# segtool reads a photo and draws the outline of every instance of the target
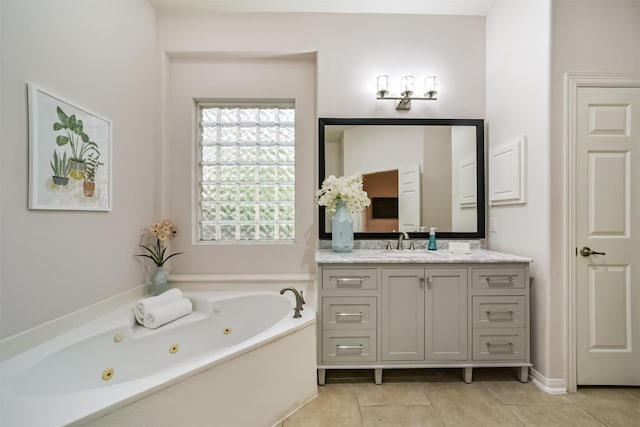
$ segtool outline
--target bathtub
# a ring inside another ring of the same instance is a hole
[[[10,359],[0,365],[0,426],[110,425],[199,426],[271,426],[316,395],[315,358],[315,315],[312,308],[304,309],[302,318],[292,319],[293,299],[275,292],[184,292],[194,305],[193,313],[154,330],[143,328],[135,322],[132,312],[133,303],[116,310],[108,315]]]

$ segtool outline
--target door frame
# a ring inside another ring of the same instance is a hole
[[[575,174],[576,136],[575,132],[577,105],[577,93],[579,88],[592,87],[640,88],[640,74],[590,73],[577,73],[569,72],[564,75],[564,90],[565,94],[564,111],[564,147],[563,154],[565,159],[564,190],[565,195],[564,224],[564,274],[566,311],[565,318],[566,322],[565,329],[566,344],[565,377],[567,391],[572,392],[577,391],[577,337],[576,268],[577,264],[575,255],[576,241],[575,201],[576,197],[575,186]]]

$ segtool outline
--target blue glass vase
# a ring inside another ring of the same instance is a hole
[[[165,272],[162,266],[157,266],[151,278],[150,292],[152,296],[156,296],[161,294],[168,290],[169,288],[168,280]]]
[[[338,199],[337,202],[336,212],[332,219],[332,249],[336,252],[352,252],[354,244],[353,223],[350,213],[343,200]]]

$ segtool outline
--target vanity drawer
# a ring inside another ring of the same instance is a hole
[[[525,328],[499,329],[485,329],[481,328],[473,330],[473,360],[522,360],[526,358],[525,350]]]
[[[473,296],[472,300],[473,310],[473,328],[515,328],[524,327],[526,323],[525,318],[525,296]]]
[[[525,288],[525,268],[472,268],[472,287],[478,289],[504,289]]]
[[[377,299],[374,297],[323,297],[322,302],[322,316],[324,329],[376,329],[377,303]]]
[[[374,268],[352,269],[344,268],[346,269],[324,269],[322,275],[322,288],[326,290],[355,290],[360,289],[373,290],[377,289],[377,270]]]
[[[354,330],[343,331],[337,330],[323,331],[323,342],[322,357],[324,363],[370,362],[376,361],[376,331],[372,330],[352,331]]]

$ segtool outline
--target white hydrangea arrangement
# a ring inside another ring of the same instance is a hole
[[[329,214],[335,213],[338,199],[341,199],[345,204],[348,210],[353,213],[362,211],[370,205],[370,201],[366,193],[363,189],[363,180],[359,173],[349,177],[341,177],[337,178],[332,174],[323,181],[321,189],[316,191],[316,201],[318,205],[326,207]]]

